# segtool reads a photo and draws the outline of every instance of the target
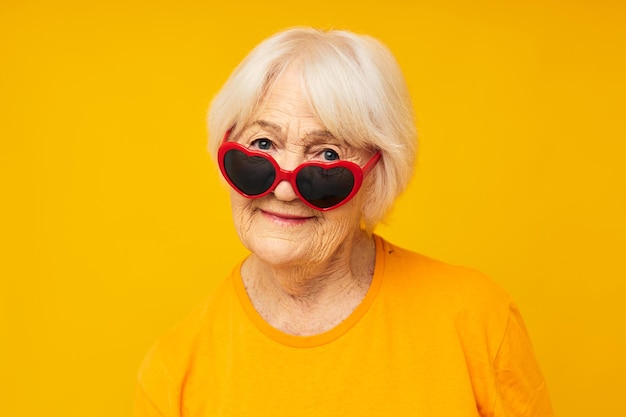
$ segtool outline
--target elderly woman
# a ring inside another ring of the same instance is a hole
[[[135,416],[429,416],[552,416],[548,394],[520,314],[507,294],[488,279],[474,271],[443,263],[398,247],[371,233],[411,178],[416,146],[412,104],[401,72],[391,53],[375,39],[346,32],[298,28],[279,33],[264,41],[245,58],[215,98],[210,111],[210,148],[231,191],[232,214],[238,235],[250,254],[200,307],[155,345],[140,371]]]

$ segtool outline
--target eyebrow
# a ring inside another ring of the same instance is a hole
[[[303,140],[308,143],[311,142],[315,142],[319,139],[332,139],[338,142],[338,140],[330,131],[323,129],[321,130],[316,130],[309,132],[304,135]]]

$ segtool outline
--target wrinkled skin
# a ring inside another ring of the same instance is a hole
[[[289,333],[298,334],[313,334],[330,329],[344,319],[359,303],[367,291],[371,278],[374,260],[374,246],[372,238],[359,228],[362,209],[362,190],[351,200],[342,206],[325,212],[312,209],[300,201],[289,182],[282,181],[271,194],[257,199],[248,199],[231,189],[231,200],[234,222],[240,239],[252,254],[245,262],[241,272],[250,297],[258,311],[270,324]],[[252,149],[268,152],[283,169],[292,170],[306,160],[348,160],[363,166],[372,155],[369,151],[351,148],[328,132],[309,107],[291,70],[287,70],[276,83],[264,102],[238,136],[232,139]]]

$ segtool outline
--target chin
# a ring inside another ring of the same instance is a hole
[[[312,253],[313,249],[311,239],[304,239],[293,236],[289,237],[277,235],[267,235],[259,236],[257,235],[250,239],[242,240],[244,244],[253,255],[266,264],[274,266],[291,266],[302,265],[310,262],[313,258]]]

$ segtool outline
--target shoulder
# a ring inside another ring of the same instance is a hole
[[[492,313],[498,311],[506,315],[510,307],[511,301],[509,294],[499,285],[489,277],[479,271],[468,267],[453,265],[395,245],[377,236],[377,262],[380,260],[386,288],[399,296],[403,294],[407,297],[411,297],[424,303],[434,304],[439,308],[445,310],[488,310]]]
[[[202,346],[204,341],[211,336],[210,334],[212,322],[218,321],[228,314],[228,309],[232,307],[232,298],[236,297],[233,287],[233,275],[231,274],[187,314],[157,340],[150,351],[148,357],[148,363],[151,356],[157,355],[177,362],[170,365],[180,365],[185,359],[184,354],[192,356],[196,349]]]
[[[203,351],[210,342],[213,337],[214,322],[222,320],[232,306],[231,300],[234,295],[232,274],[225,280],[174,326],[156,341],[145,357],[137,375],[139,389],[159,410],[177,409],[178,395],[190,370],[199,366],[198,361],[202,361]]]
[[[488,277],[474,269],[452,265],[431,258],[396,246],[380,239],[378,247],[384,264],[384,283],[386,304],[390,310],[400,306],[397,313],[411,323],[409,329],[416,327],[422,334],[425,328],[432,334],[444,335],[447,344],[437,344],[438,349],[454,349],[458,347],[463,353],[476,396],[478,408],[490,415],[553,415],[544,380],[522,317],[515,303],[506,291]]]
[[[384,274],[381,294],[386,310],[408,327],[407,331],[430,329],[433,333],[446,334],[449,340],[456,339],[466,352],[470,351],[475,352],[470,356],[486,355],[480,360],[489,363],[493,363],[498,347],[506,334],[509,320],[519,314],[510,296],[505,290],[486,275],[474,269],[449,264],[391,244],[381,239]]]

